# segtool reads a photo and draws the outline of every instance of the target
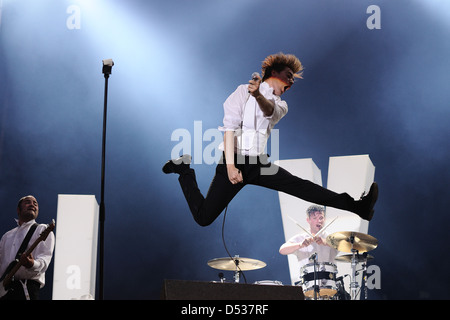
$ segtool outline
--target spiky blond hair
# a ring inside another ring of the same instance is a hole
[[[290,68],[294,73],[294,77],[298,78],[302,78],[303,72],[303,65],[295,55],[291,54],[285,54],[279,51],[279,53],[271,55],[265,58],[265,59],[262,63],[261,72],[262,70],[262,81],[264,81],[271,76],[272,70],[276,70],[277,72],[281,72],[286,66]]]

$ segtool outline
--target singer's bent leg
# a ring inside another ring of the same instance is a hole
[[[291,195],[306,201],[321,205],[332,207],[353,212],[355,209],[355,202],[353,198],[346,193],[337,193],[323,187],[308,180],[303,179],[292,174],[283,168],[278,166],[277,170],[270,170],[275,174],[267,175],[259,174],[254,184],[275,190],[284,192]],[[269,164],[262,167],[268,167],[269,165],[276,166],[275,164]]]
[[[233,184],[229,181],[226,169],[226,165],[222,164],[218,164],[216,168],[216,173],[211,183],[206,197],[204,197],[198,187],[194,170],[190,169],[180,175],[179,182],[189,206],[191,212],[195,221],[201,226],[208,226],[217,218],[237,193],[242,189],[243,185],[241,184]]]

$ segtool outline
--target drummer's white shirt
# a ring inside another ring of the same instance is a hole
[[[315,253],[317,253],[317,262],[327,262],[334,263],[335,258],[339,252],[335,249],[327,245],[320,245],[314,242],[309,245],[309,246],[299,249],[292,253],[292,254],[296,256],[299,262],[299,266],[300,268],[309,263],[313,263],[308,259]],[[301,234],[298,234],[289,239],[288,242],[295,243],[301,243],[310,236],[305,233]],[[320,235],[322,238],[326,238],[329,235],[324,232]]]

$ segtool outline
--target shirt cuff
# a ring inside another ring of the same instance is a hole
[[[218,130],[222,132],[231,131],[235,131],[239,129],[241,127],[232,128],[234,127],[226,127],[220,126],[219,125]]]

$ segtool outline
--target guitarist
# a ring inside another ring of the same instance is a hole
[[[5,300],[39,300],[39,290],[45,285],[45,273],[51,261],[55,243],[55,238],[53,232],[50,232],[45,241],[40,242],[29,256],[22,254],[19,260],[22,265],[15,274],[10,286],[7,288],[8,292],[0,299]],[[14,260],[28,232],[36,222],[39,211],[38,202],[34,196],[28,195],[19,200],[17,208],[18,219],[17,220],[18,226],[4,234],[0,241],[0,275],[2,275],[2,280],[0,284],[3,286],[3,279],[8,271],[7,269]],[[46,224],[39,224],[36,228],[28,242],[28,246],[35,242],[46,228]],[[26,249],[21,252],[26,252]]]

